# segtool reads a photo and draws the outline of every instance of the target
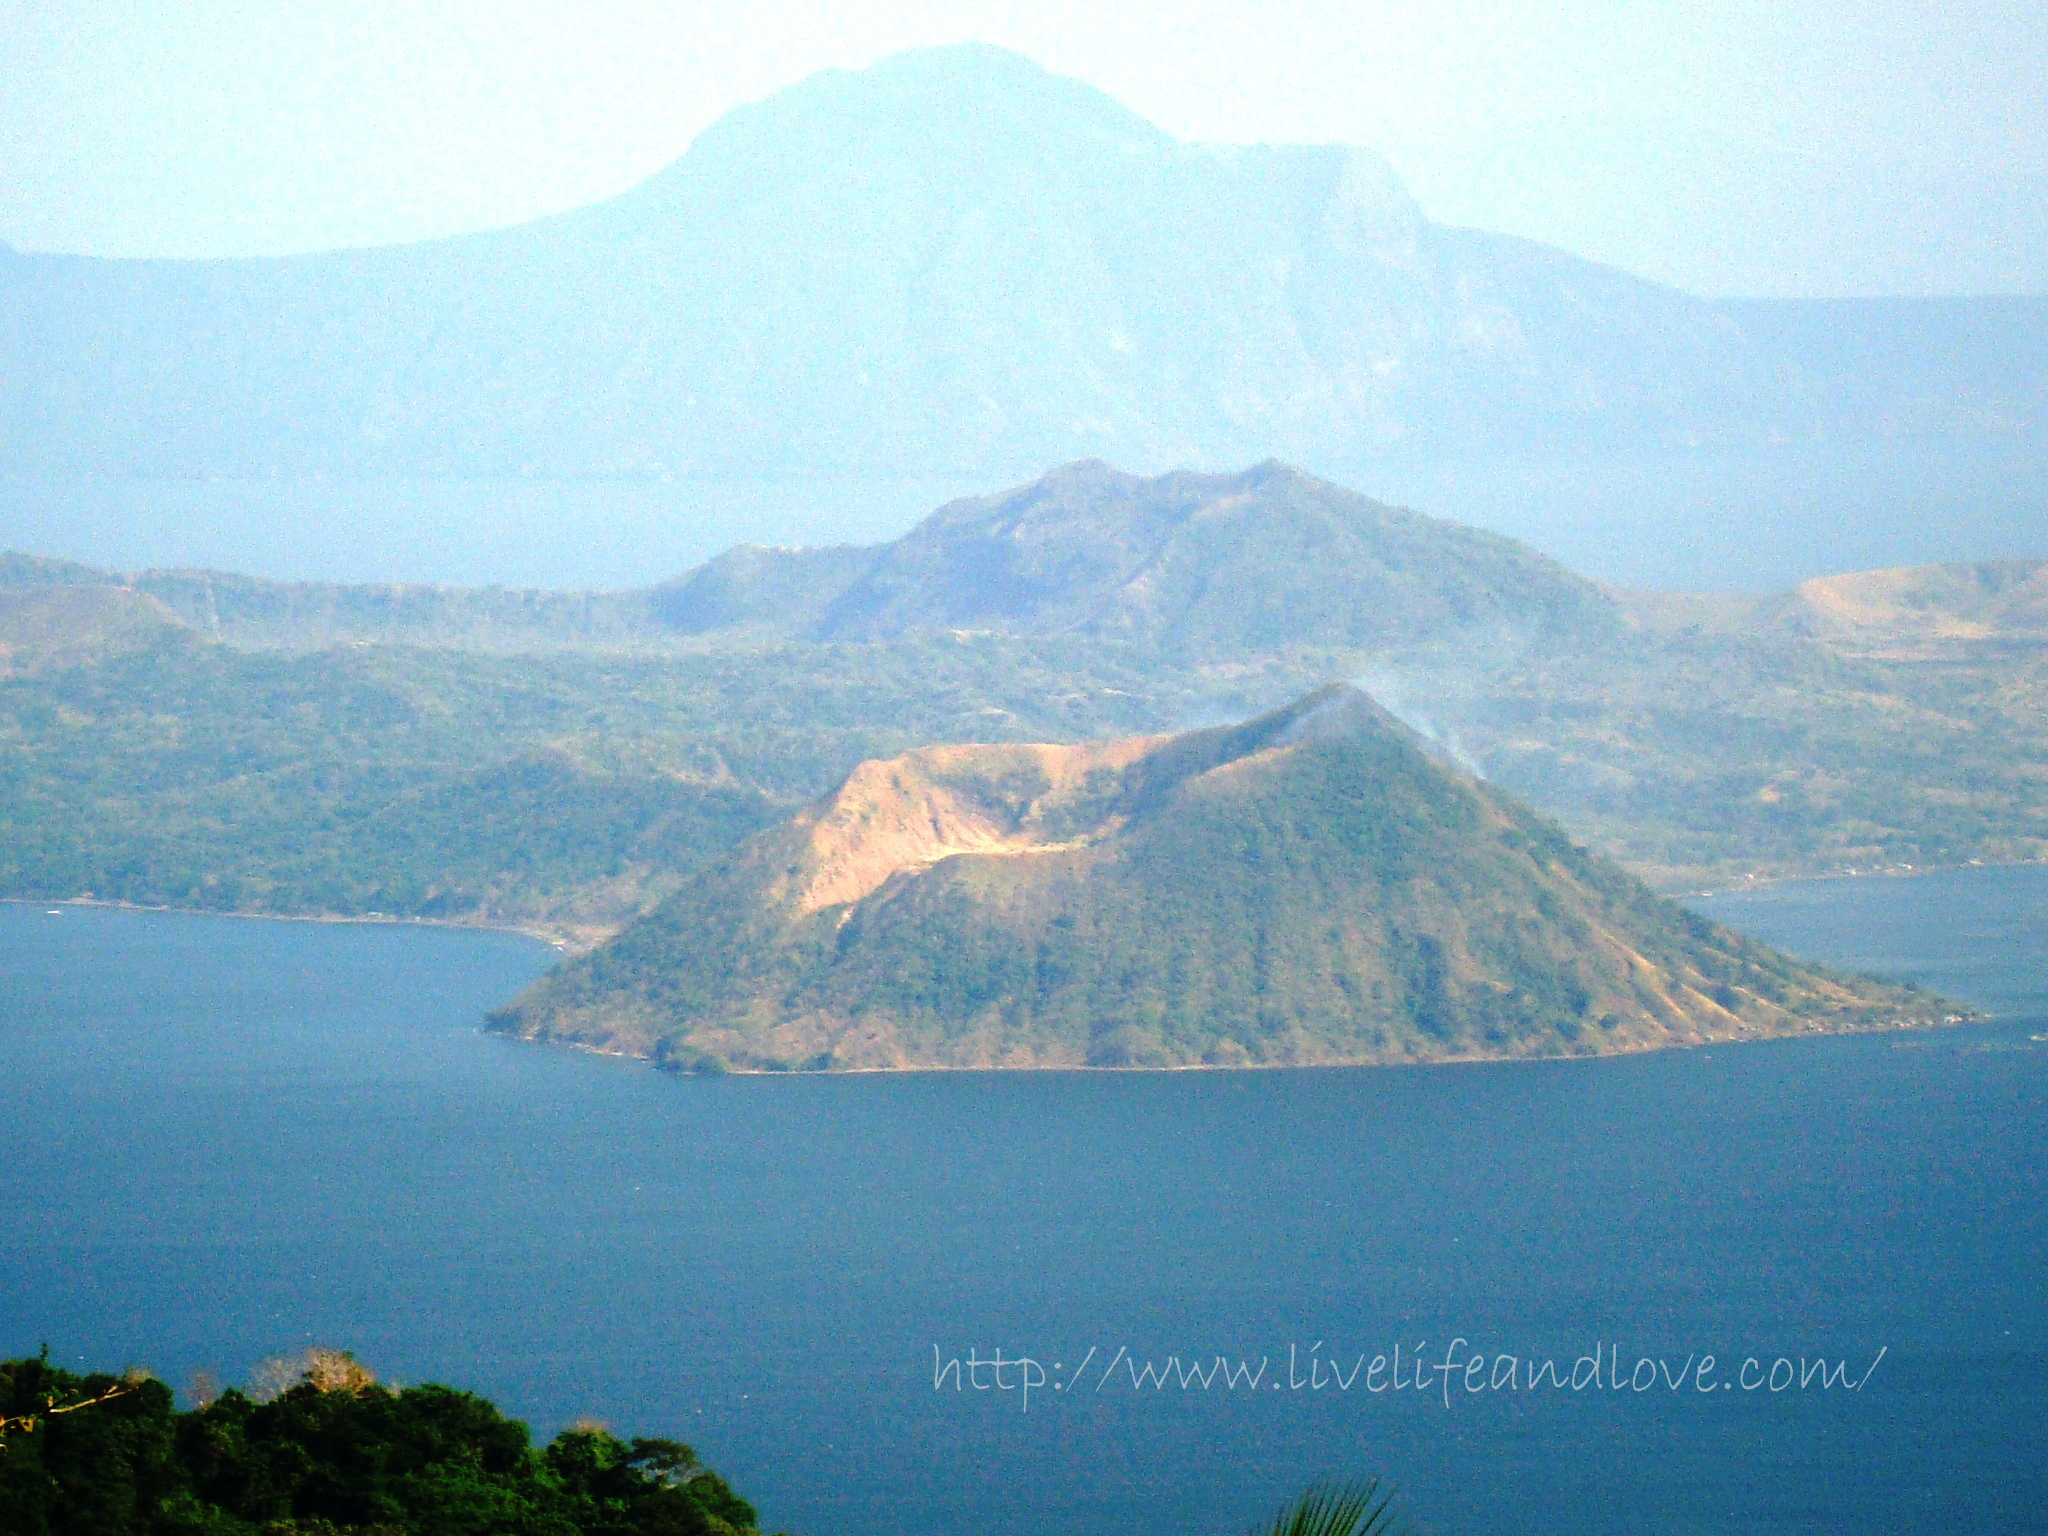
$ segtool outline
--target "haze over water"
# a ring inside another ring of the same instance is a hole
[[[1314,1474],[1388,1474],[1436,1531],[2019,1531],[2048,1503],[2037,1433],[2048,1416],[2048,1256],[2043,1179],[2048,1123],[2048,870],[2022,869],[1788,887],[1700,905],[1798,953],[1908,975],[1996,1013],[1992,1023],[1918,1035],[1793,1041],[1591,1062],[1293,1072],[672,1079],[623,1062],[483,1038],[479,1016],[548,964],[549,951],[507,935],[0,906],[0,1112],[20,1133],[0,1168],[0,1349],[104,1367],[141,1360],[177,1385],[202,1365],[237,1379],[262,1356],[317,1341],[351,1348],[390,1377],[470,1385],[547,1433],[578,1413],[691,1441],[780,1527],[807,1534],[1239,1531]],[[1618,1344],[1624,1364],[1713,1353],[1730,1381],[1746,1356],[1845,1359],[1865,1389],[1525,1392],[1315,1390],[1270,1384],[1309,1359],[1441,1352],[1458,1335],[1471,1355],[1574,1359]],[[1078,1392],[933,1391],[933,1345],[944,1359],[999,1347],[1084,1376]],[[1141,1360],[1269,1359],[1261,1390],[1143,1390],[1099,1368],[1121,1348]]]

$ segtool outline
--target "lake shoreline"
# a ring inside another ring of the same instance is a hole
[[[1825,882],[1915,878],[1974,870],[2041,868],[2048,865],[2048,859],[1972,860],[1954,864],[1896,865],[1863,869],[1834,868],[1809,872],[1782,872],[1750,877],[1733,884],[1675,890],[1659,885],[1633,866],[1623,865],[1664,898],[1679,902],[1737,896],[1790,885]]]
[[[367,926],[411,926],[466,931],[507,933],[538,940],[571,955],[604,940],[583,941],[569,928],[381,914],[285,913],[135,903],[94,897],[46,898],[0,895],[0,904],[47,908],[78,908],[260,921]]]
[[[1585,1063],[1778,1042],[1886,1035],[1922,1035],[1994,1022],[1993,1016],[1971,1009],[1934,1018],[1850,1028],[1811,1028],[1767,1034],[1718,1036],[1706,1039],[1622,1047],[1579,1054],[1465,1055],[1385,1060],[1346,1060],[1303,1062],[1198,1062],[1157,1065],[1100,1065],[1057,1063],[1012,1066],[916,1064],[902,1066],[769,1068],[726,1066],[712,1072],[662,1066],[649,1054],[607,1049],[581,1041],[539,1038],[487,1028],[481,1033],[521,1045],[577,1052],[605,1059],[648,1066],[664,1076],[708,1080],[723,1078],[820,1078],[944,1076],[1073,1076],[1378,1071]]]
[[[278,912],[130,902],[93,897],[46,898],[4,894],[0,903],[30,906],[74,907],[275,921],[344,924],[393,924],[516,934],[545,942],[573,956],[598,947],[623,929],[611,926],[576,926],[538,922],[527,923],[403,915]],[[1625,863],[1621,866],[1667,899],[1679,902],[1735,896],[1793,884],[1880,879],[1909,879],[1975,869],[2022,869],[2048,866],[2048,859],[2001,861],[1970,860],[1959,864],[1931,864],[1851,870],[1836,868],[1806,872],[1778,872],[1724,885],[1673,890],[1660,885],[1639,868]]]

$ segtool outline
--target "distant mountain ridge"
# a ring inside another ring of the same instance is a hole
[[[127,588],[159,605],[164,614],[199,634],[244,649],[316,650],[351,644],[403,644],[492,651],[649,648],[673,638],[654,613],[652,594],[644,589],[617,593],[446,587],[428,584],[349,584],[283,581],[212,570],[154,570],[127,572],[6,552],[0,554],[0,593],[78,587]]]
[[[285,583],[212,572],[112,573],[71,563],[0,555],[0,586],[131,584],[201,632],[246,647],[310,648],[361,641],[499,649],[653,649],[777,639],[867,642],[948,629],[1099,636],[1192,653],[1237,654],[1310,646],[1368,649],[1457,638],[1584,638],[1613,630],[1619,610],[1605,590],[1509,538],[1393,507],[1275,462],[1228,475],[1130,476],[1099,461],[1080,461],[1005,492],[948,503],[890,545],[786,551],[745,545],[657,587],[609,593]]]
[[[1588,1054],[1788,1033],[1933,1022],[1941,1005],[1909,990],[1806,967],[1671,906],[1507,795],[1447,768],[1362,692],[1337,686],[1237,727],[1069,746],[949,746],[860,765],[837,789],[782,826],[758,834],[595,952],[561,966],[492,1020],[509,1033],[638,1054],[681,1069],[1286,1065]]]
[[[2016,662],[2048,651],[2048,560],[2008,560],[1897,567],[1842,573],[1809,579],[1785,590],[1755,595],[1617,592],[1617,599],[1629,625],[1666,633],[1687,631],[1779,641],[1812,641],[1837,655],[1928,662],[2004,656]]]
[[[1343,147],[1182,144],[1092,89],[998,49],[970,46],[907,53],[860,72],[828,72],[720,120],[668,169],[613,201],[514,229],[407,247],[252,261],[111,261],[0,252],[0,461],[14,474],[325,476],[896,474],[1014,478],[1046,463],[1099,455],[1144,468],[1285,458],[1332,468],[1395,452],[1489,454],[1872,434],[2027,432],[2042,426],[2048,300],[1789,305],[1712,303],[1517,239],[1431,224],[1377,155]]]
[[[1511,539],[1381,503],[1274,461],[1231,475],[1131,476],[1099,461],[1081,461],[1011,491],[952,502],[861,563],[852,551],[736,550],[672,584],[658,600],[665,619],[684,631],[750,624],[812,639],[881,639],[921,630],[979,627],[1014,634],[1078,633],[1121,638],[1187,651],[1244,653],[1308,646],[1368,648],[1475,634],[1561,637],[1613,629],[1619,612],[1603,589]]]
[[[2048,857],[2048,782],[2041,779],[2045,561],[1907,568],[1828,578],[1759,599],[1617,591],[1586,580],[1511,540],[1390,507],[1284,466],[1145,478],[1082,461],[1001,493],[951,502],[893,545],[801,551],[743,547],[663,585],[609,593],[279,582],[213,571],[124,571],[0,554],[0,890],[256,911],[387,913],[545,924],[582,942],[612,928],[732,840],[815,795],[859,762],[941,742],[1077,742],[1242,718],[1329,680],[1360,680],[1419,730],[1667,890],[1778,876]]]
[[[1085,459],[1008,490],[947,503],[890,544],[809,548],[742,545],[654,587],[595,592],[278,581],[219,571],[121,571],[0,551],[0,594],[72,587],[129,588],[149,601],[147,613],[245,649],[316,649],[349,644],[403,644],[503,652],[696,650],[779,642],[865,642],[954,629],[1118,640],[1187,657],[1240,658],[1307,649],[1370,652],[1432,644],[1506,641],[1599,646],[1632,627],[1670,633],[1691,626],[1770,641],[1809,640],[1848,654],[2048,645],[2048,560],[1961,563],[1833,574],[1760,596],[1625,592],[1584,578],[1511,538],[1386,504],[1275,461],[1230,474],[1137,476]]]

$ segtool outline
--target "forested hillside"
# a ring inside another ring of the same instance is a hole
[[[620,594],[301,585],[198,572],[120,573],[14,555],[0,567],[0,894],[310,914],[415,916],[540,926],[580,943],[607,934],[741,838],[829,789],[859,761],[944,742],[1071,742],[1240,719],[1327,682],[1357,682],[1450,753],[1669,890],[1786,874],[2048,857],[2048,671],[2037,567],[2024,562],[1844,576],[1759,599],[1612,592],[1504,539],[1385,505],[1278,465],[1226,476],[1133,477],[1085,462],[998,495],[952,503],[891,546],[815,551],[740,550],[663,585]]]
[[[520,1035],[630,1052],[682,1069],[1288,1065],[1599,1053],[1822,1029],[1897,1027],[1937,1020],[1941,1005],[1908,989],[1824,974],[1681,911],[1508,796],[1441,763],[1362,693],[1338,686],[1239,726],[1070,747],[941,747],[861,765],[838,790],[708,869],[605,946],[544,978],[493,1021]]]

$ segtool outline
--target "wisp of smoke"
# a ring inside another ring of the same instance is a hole
[[[1353,685],[1368,694],[1388,712],[1417,734],[1436,746],[1456,765],[1482,780],[1488,778],[1484,767],[1459,739],[1454,728],[1441,725],[1417,703],[1414,683],[1402,675],[1375,668],[1354,679]],[[1441,696],[1441,688],[1432,688],[1433,692]]]

